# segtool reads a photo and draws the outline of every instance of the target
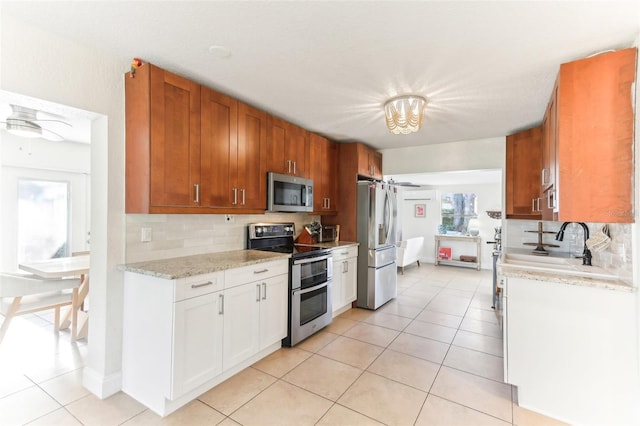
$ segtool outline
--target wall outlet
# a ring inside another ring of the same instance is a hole
[[[234,223],[235,221],[235,219],[234,215],[226,214],[225,215],[225,222],[228,223]]]
[[[151,242],[152,240],[152,229],[148,227],[144,227],[142,228],[141,229],[141,242]]]

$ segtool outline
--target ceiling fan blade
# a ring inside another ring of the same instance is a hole
[[[65,138],[59,134],[51,130],[47,129],[43,127],[42,130],[42,137],[47,140],[52,141],[60,142],[65,140]]]
[[[51,122],[60,123],[66,125],[70,127],[73,127],[72,124],[66,122],[61,120],[49,119],[36,119],[30,121],[37,122]]]

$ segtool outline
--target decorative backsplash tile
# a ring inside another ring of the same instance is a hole
[[[259,222],[294,222],[297,233],[301,232],[303,226],[314,221],[320,221],[320,217],[301,213],[269,213],[262,215],[233,215],[233,222],[225,222],[225,215],[219,214],[188,215],[166,214],[131,214],[126,216],[126,247],[125,262],[129,263],[216,252],[242,249],[246,248],[247,230],[247,224]],[[151,228],[151,242],[141,242],[142,228]]]
[[[619,276],[626,281],[632,282],[632,224],[608,224],[612,241],[609,247],[599,252],[592,252],[592,264],[601,267],[610,272]],[[537,231],[539,221],[521,220],[505,220],[503,232],[503,248],[519,248],[528,247],[535,248],[535,246],[524,246],[524,242],[533,243],[537,242],[538,234],[530,231]],[[558,247],[544,247],[551,252],[570,252],[572,248],[571,233],[575,234],[579,252],[583,246],[583,232],[581,227],[576,224],[570,224],[565,232],[565,236],[562,242],[555,240],[555,234],[543,234],[543,242],[560,246]],[[563,222],[541,221],[543,225],[543,231],[558,232]],[[604,223],[587,223],[590,235],[599,231]]]

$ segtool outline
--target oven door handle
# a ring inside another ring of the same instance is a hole
[[[331,281],[327,281],[323,283],[313,287],[302,290],[293,290],[293,294],[300,295],[304,294],[321,289],[322,288],[327,287],[330,282]]]
[[[308,263],[316,262],[324,260],[327,260],[332,258],[332,254],[328,254],[326,255],[318,256],[294,260],[292,264],[297,265]]]

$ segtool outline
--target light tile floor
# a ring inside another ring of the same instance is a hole
[[[518,407],[514,402],[517,391],[503,381],[502,339],[496,318],[491,308],[491,272],[426,264],[405,268],[405,275],[398,275],[398,297],[376,311],[353,309],[336,318],[330,326],[293,348],[280,350],[241,372],[171,415],[161,418],[125,394],[119,393],[105,400],[98,399],[82,387],[82,369],[87,352],[86,341],[71,343],[65,331],[56,336],[52,331],[51,315],[32,315],[16,319],[0,348],[0,425],[276,425],[556,425],[562,423]]]

